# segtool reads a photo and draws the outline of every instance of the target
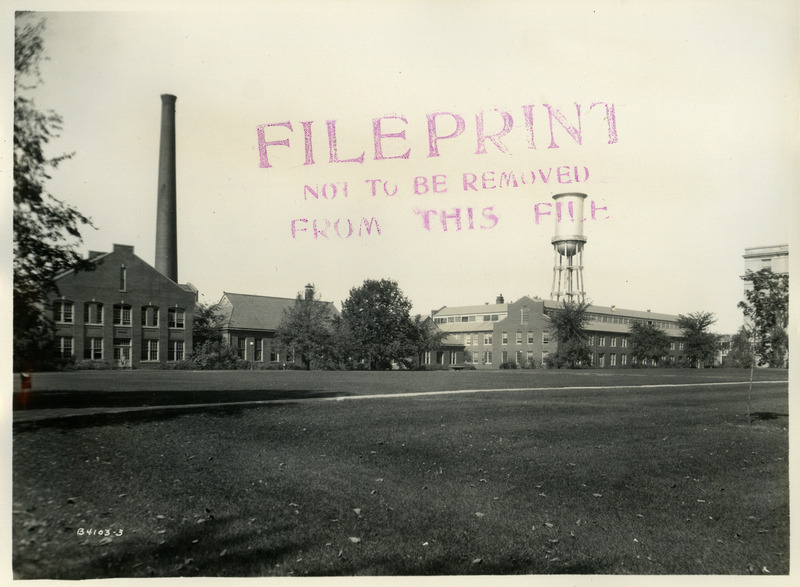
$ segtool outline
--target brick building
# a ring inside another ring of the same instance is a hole
[[[231,293],[225,292],[219,303],[220,313],[223,317],[222,326],[223,339],[236,351],[239,357],[251,363],[254,368],[276,368],[295,361],[294,357],[280,349],[274,335],[283,318],[285,312],[294,306],[297,298],[289,298]],[[313,287],[307,285],[305,295],[313,297]],[[332,314],[339,314],[331,302],[322,302],[329,305]]]
[[[198,291],[190,284],[178,284],[163,275],[134,254],[134,247],[115,244],[111,253],[89,252],[89,258],[96,267],[90,271],[66,271],[56,278],[57,293],[51,296],[51,310],[55,327],[56,357],[67,360],[84,361],[89,365],[125,368],[157,368],[165,363],[182,360],[192,350],[192,319]]]
[[[444,307],[431,313],[431,317],[438,327],[449,334],[448,341],[463,344],[468,363],[479,369],[497,369],[503,363],[532,368],[542,367],[549,354],[557,349],[549,315],[563,306],[561,302],[525,296],[513,302],[506,302],[501,294],[493,304],[468,306]],[[631,366],[632,360],[628,339],[630,324],[635,321],[649,322],[666,332],[673,339],[666,360],[671,364],[679,364],[683,359],[682,331],[677,327],[677,316],[673,315],[590,305],[587,310],[590,321],[587,327],[592,351],[592,366],[602,368],[617,368]]]

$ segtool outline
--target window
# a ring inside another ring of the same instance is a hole
[[[547,361],[548,355],[548,351],[542,351],[541,357],[542,365],[545,365]]]
[[[436,354],[436,364],[443,365],[444,363],[444,352],[440,351],[439,350]]]
[[[526,334],[527,343],[529,344],[533,344],[534,340],[534,333],[531,331],[527,331]]]
[[[159,327],[159,308],[154,306],[143,306],[141,309],[142,316],[141,317],[141,323],[143,327]]]
[[[503,363],[507,363],[508,361],[508,352],[504,350],[503,352],[502,350],[501,362]]]
[[[452,317],[448,317],[447,320],[448,323],[454,323],[455,319],[455,318],[451,316]]]
[[[181,329],[185,327],[185,313],[183,309],[179,308],[169,308],[168,315],[168,324],[169,328],[179,328]]]
[[[484,337],[484,345],[491,345],[492,343],[492,334],[485,334]]]
[[[168,355],[168,361],[182,361],[184,358],[184,341],[179,341],[175,340],[169,342]]]
[[[462,316],[461,318],[461,322],[468,322],[468,317],[466,316]]]
[[[431,352],[427,350],[424,354],[423,359],[423,364],[429,365],[431,361]]]
[[[483,362],[486,364],[491,364],[492,362],[492,351],[485,351],[484,354]]]
[[[503,345],[507,345],[508,343],[508,334],[507,332],[503,332],[502,335],[502,343]]]
[[[491,315],[491,321],[498,321],[499,319],[499,315]]]
[[[141,360],[147,362],[154,362],[159,360],[159,347],[158,340],[150,339],[142,340]]]
[[[622,337],[621,342],[621,347],[623,348],[627,348],[628,346],[628,341],[627,337]]]
[[[523,351],[519,350],[517,351],[516,352],[516,363],[521,366],[522,366],[522,352]]]
[[[521,318],[520,320],[522,324],[526,324],[528,323],[529,313],[529,309],[527,305],[525,305],[521,310]]]
[[[628,355],[626,354],[622,354],[621,357],[621,365],[623,366],[627,365],[627,359]]]
[[[95,324],[99,325],[103,324],[103,303],[89,302],[84,305],[84,324]]]
[[[127,289],[127,271],[124,263],[120,268],[120,288],[119,286],[120,291],[125,292]]]
[[[246,337],[239,337],[237,341],[237,355],[242,359],[246,359],[246,344],[247,342]]]
[[[605,335],[599,335],[598,338],[598,346],[605,346],[606,342],[605,341]]]
[[[254,341],[255,345],[254,352],[254,361],[263,362],[263,338],[255,338]]]
[[[74,306],[72,301],[57,300],[54,304],[54,321],[61,323],[73,323],[73,310]]]
[[[521,330],[516,333],[516,344],[520,345],[521,343],[522,345],[523,338]]]
[[[611,338],[610,336],[610,346],[612,347],[616,347],[617,345],[617,338],[616,336],[612,336]]]
[[[489,315],[483,315],[483,321],[489,321],[491,320],[491,316]]]
[[[114,325],[123,326],[131,326],[131,305],[117,304],[113,308],[113,321]]]
[[[599,353],[598,356],[598,366],[602,368],[603,367],[605,367],[605,358],[604,353]]]
[[[533,360],[533,351],[527,351],[526,354],[526,361],[529,366],[532,366]]]
[[[614,353],[610,354],[610,365],[612,366],[616,366],[616,354],[612,354]]]
[[[452,365],[457,365],[457,352],[455,351],[450,351],[449,358],[449,364]]]
[[[275,350],[274,349],[270,349],[270,360],[271,362],[275,362],[280,361],[280,357],[279,353]]]
[[[73,356],[73,337],[56,336],[56,357],[58,358],[67,359]]]
[[[676,350],[676,344],[673,340],[673,342],[670,342],[670,350]]]
[[[680,342],[679,345],[679,350],[684,350],[684,342]]]
[[[542,344],[549,344],[549,331],[543,331],[542,334]]]
[[[91,337],[85,339],[84,354],[84,358],[88,360],[103,360],[103,339],[98,337],[97,338]]]

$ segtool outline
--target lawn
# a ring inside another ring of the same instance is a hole
[[[788,388],[781,380],[754,385],[752,424],[746,418],[748,387],[725,381],[747,379],[745,372],[664,370],[609,373],[330,373],[158,374],[114,379],[120,373],[33,376],[35,394],[52,398],[40,407],[67,409],[64,391],[87,390],[97,403],[105,387],[114,406],[139,401],[143,393],[159,404],[208,397],[215,389],[237,400],[280,398],[282,402],[180,408],[19,421],[13,431],[13,562],[16,579],[77,579],[118,577],[538,574],[787,574],[789,570]],[[358,399],[367,394],[494,388],[501,390],[463,394]],[[348,401],[286,401],[295,398],[353,398]],[[780,379],[786,372],[761,371],[761,379]],[[632,387],[652,383],[671,383],[674,387]]]

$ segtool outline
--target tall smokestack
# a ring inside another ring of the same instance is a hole
[[[176,194],[175,106],[176,96],[167,94],[161,95],[162,105],[159,160],[155,266],[156,270],[177,283],[178,279]]]

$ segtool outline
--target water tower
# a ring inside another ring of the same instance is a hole
[[[583,302],[585,298],[583,275],[583,248],[587,239],[583,234],[583,204],[588,195],[581,193],[563,193],[552,196],[555,203],[555,217],[556,221],[555,236],[551,239],[555,253],[553,284],[551,292],[551,299],[558,301],[572,301]]]

